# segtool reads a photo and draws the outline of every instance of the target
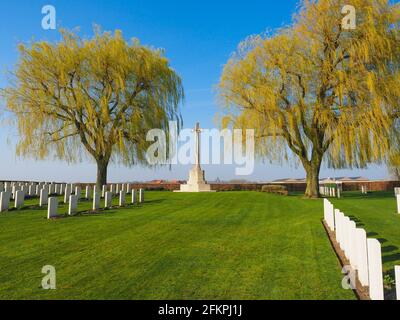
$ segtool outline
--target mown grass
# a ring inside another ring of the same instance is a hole
[[[354,294],[341,288],[341,268],[321,224],[323,214],[322,200],[305,200],[298,196],[283,197],[254,192],[229,192],[210,194],[180,194],[165,192],[146,192],[146,204],[113,209],[94,214],[63,218],[50,221],[46,220],[46,210],[36,207],[37,199],[27,201],[25,209],[0,214],[0,299],[354,299]],[[41,286],[43,265],[54,265],[57,273],[57,290],[43,290]],[[78,210],[88,210],[92,204],[81,201]],[[348,212],[356,212],[345,199],[340,204],[347,205]],[[60,204],[59,213],[65,213],[68,209]],[[383,233],[379,227],[370,228]]]

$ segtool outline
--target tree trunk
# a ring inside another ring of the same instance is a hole
[[[107,161],[103,159],[98,159],[97,162],[97,177],[96,186],[98,191],[102,190],[102,186],[107,184],[107,175],[108,161]]]
[[[306,187],[305,196],[308,198],[318,198],[320,197],[319,188],[319,176],[322,160],[322,156],[318,155],[313,155],[311,162],[308,162],[304,167],[306,171],[306,181],[307,185]]]

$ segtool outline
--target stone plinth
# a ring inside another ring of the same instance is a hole
[[[207,184],[205,180],[205,174],[203,170],[202,171],[200,166],[194,166],[196,167],[192,168],[189,174],[189,179],[188,183],[180,186],[180,191],[176,191],[179,192],[215,192],[211,190],[211,185]]]

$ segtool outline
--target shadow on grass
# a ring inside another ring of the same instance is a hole
[[[56,220],[58,219],[73,218],[81,218],[94,217],[105,216],[118,213],[119,210],[130,209],[134,209],[138,210],[142,209],[145,205],[150,204],[148,205],[157,204],[164,202],[165,200],[161,199],[160,200],[156,200],[146,201],[142,204],[128,204],[122,207],[117,206],[113,206],[110,208],[100,208],[99,210],[93,211],[95,210],[90,210],[80,211],[73,215],[69,215],[66,213],[64,214],[60,214],[53,218]]]
[[[383,263],[395,262],[398,261],[400,262],[400,253],[398,252],[393,254],[392,254],[384,256],[383,255],[382,261],[383,259]]]

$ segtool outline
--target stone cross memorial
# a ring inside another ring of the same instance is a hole
[[[189,174],[189,179],[187,183],[180,186],[180,191],[176,192],[212,192],[211,187],[205,180],[205,172],[201,168],[200,161],[201,163],[201,146],[200,137],[201,131],[199,122],[197,123],[195,129],[193,130],[195,135],[195,147],[196,145],[195,154],[195,165],[191,170]]]

